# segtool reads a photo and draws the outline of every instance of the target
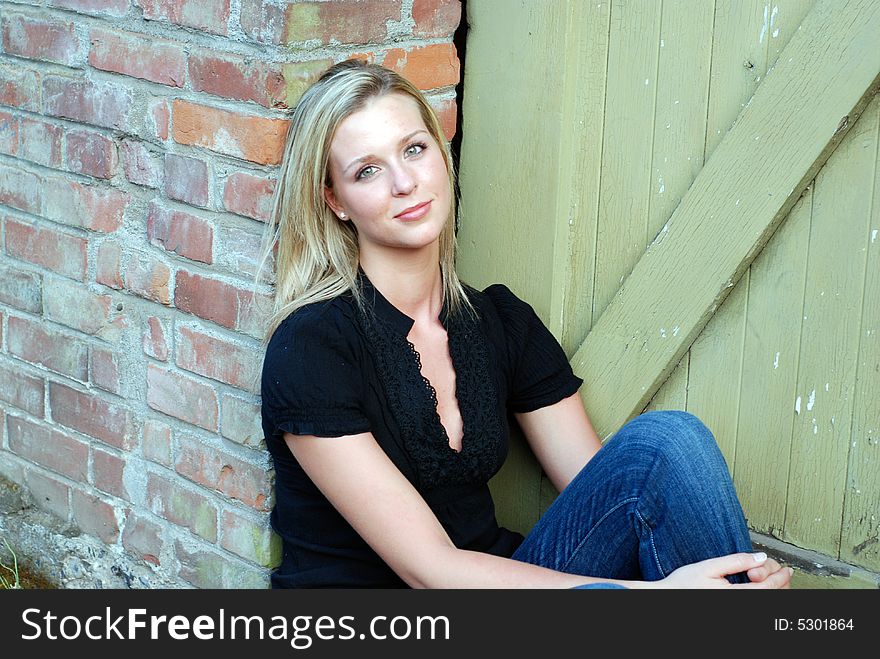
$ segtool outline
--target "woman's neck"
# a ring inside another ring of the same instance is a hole
[[[371,258],[361,255],[360,265],[375,288],[395,307],[420,325],[436,322],[443,305],[442,280],[438,250],[434,249],[419,253],[410,252],[398,258]]]

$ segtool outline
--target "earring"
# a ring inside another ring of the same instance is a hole
[[[344,212],[340,212],[339,217],[339,218],[344,220],[346,218],[346,214]]]

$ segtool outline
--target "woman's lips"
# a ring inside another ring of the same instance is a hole
[[[427,214],[430,209],[431,202],[430,200],[408,208],[402,212],[394,216],[396,219],[407,220],[416,220],[421,218]]]

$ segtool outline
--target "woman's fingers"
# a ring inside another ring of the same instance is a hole
[[[751,582],[758,582],[762,581],[772,574],[779,570],[781,566],[777,561],[772,558],[768,558],[763,564],[747,571],[747,574]]]
[[[742,553],[731,554],[703,561],[703,563],[714,575],[719,577],[748,571],[765,564],[768,559],[766,554],[762,552],[754,553]]]
[[[789,567],[779,567],[781,568],[769,574],[762,581],[754,581],[750,583],[740,584],[734,584],[730,587],[737,588],[785,589],[790,588],[791,577],[793,573],[793,569]]]

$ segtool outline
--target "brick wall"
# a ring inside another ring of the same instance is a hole
[[[262,587],[280,552],[266,521],[273,502],[272,475],[261,435],[256,380],[261,362],[261,323],[250,304],[266,292],[252,287],[258,246],[287,129],[287,114],[308,82],[329,64],[357,55],[396,69],[428,92],[450,138],[454,133],[459,62],[451,39],[462,13],[459,0],[41,0],[0,2],[0,474],[28,488],[40,506],[174,579],[199,587]]]

